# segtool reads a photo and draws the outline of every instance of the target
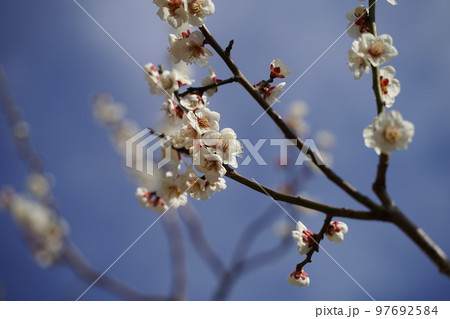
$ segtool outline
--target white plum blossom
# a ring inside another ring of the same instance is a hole
[[[166,20],[172,28],[177,29],[188,21],[187,10],[187,5],[186,0],[155,0],[153,1],[159,8],[157,14],[161,20]]]
[[[187,32],[183,33],[181,37],[177,37],[172,34],[169,37],[169,41],[171,45],[169,52],[172,57],[174,63],[179,63],[181,60],[187,63],[196,63],[203,68],[208,62],[208,57],[213,55],[211,51],[204,46],[204,41],[205,39],[203,35],[200,31],[195,31],[191,33],[188,29]]]
[[[221,156],[214,151],[214,149],[205,147],[200,147],[198,151],[195,151],[193,155],[194,159],[194,165],[197,170],[201,173],[205,174],[206,179],[211,183],[215,183],[222,177],[226,174],[226,170],[223,166],[223,160]]]
[[[226,184],[225,179],[219,178],[216,182],[212,183],[207,180],[203,178],[199,178],[195,172],[190,165],[186,165],[186,172],[182,176],[186,181],[186,182],[189,187],[187,191],[191,197],[197,200],[204,200],[209,199],[211,194],[226,189]]]
[[[379,156],[381,153],[388,154],[398,149],[406,149],[411,141],[414,134],[414,126],[411,122],[403,120],[401,114],[397,111],[392,111],[388,113],[382,111],[374,120],[372,124],[365,128],[363,132],[363,136],[365,141],[365,145],[370,148],[374,148],[375,151]]]
[[[156,196],[156,192],[151,192],[147,189],[142,187],[138,187],[136,191],[135,196],[138,198],[140,205],[144,207],[149,210],[153,209],[155,212],[160,213],[160,214],[165,212],[169,208],[163,199],[157,195]]]
[[[216,84],[218,81],[217,77],[212,67],[210,66],[208,66],[209,74],[209,76],[203,79],[201,83],[202,83],[202,86],[206,86],[214,84]],[[206,90],[205,94],[209,97],[213,96],[218,90],[218,88],[217,86]]]
[[[293,285],[301,287],[304,286],[309,286],[310,282],[310,280],[308,275],[303,269],[299,271],[298,270],[294,270],[287,278],[288,281],[290,285]]]
[[[370,64],[365,58],[365,57],[358,52],[354,51],[353,47],[352,45],[352,49],[348,50],[349,67],[350,71],[354,72],[354,79],[356,80],[360,79],[364,71],[367,75],[370,71]]]
[[[211,0],[187,0],[187,7],[188,21],[192,26],[199,27],[203,25],[205,21],[207,16],[214,14],[215,10],[215,6]]]
[[[389,61],[398,55],[397,49],[392,45],[393,41],[391,36],[386,34],[381,35],[377,37],[370,33],[364,33],[360,36],[359,40],[355,40],[352,45],[352,50],[369,61],[372,66],[377,67],[380,65]]]
[[[188,125],[184,125],[177,131],[171,136],[171,140],[170,140],[174,148],[180,149],[181,148],[191,149],[193,146],[193,141],[201,138],[201,135],[192,127]]]
[[[189,187],[185,185],[187,184],[181,183],[182,179],[178,179],[171,171],[167,171],[161,181],[161,185],[156,191],[157,195],[164,199],[165,203],[167,204],[169,208],[178,208],[179,206],[183,206],[187,204],[187,198],[186,191]]]
[[[314,244],[315,242],[312,236],[316,235],[308,229],[307,228],[304,224],[299,221],[298,221],[296,225],[296,230],[292,232],[292,236],[297,243],[298,249],[299,254],[302,255],[308,253],[308,252]]]
[[[334,221],[329,224],[329,225],[326,232],[326,235],[329,240],[333,242],[338,243],[342,242],[344,240],[344,236],[348,231],[348,227],[345,223],[338,221]]]
[[[169,119],[169,123],[174,127],[176,127],[182,124],[185,112],[180,106],[172,97],[168,97],[166,101],[162,105],[162,110],[164,110],[167,118]]]
[[[347,27],[347,32],[350,37],[357,39],[363,33],[369,32],[368,17],[368,11],[366,7],[361,5],[350,11],[346,13],[346,17],[350,22]]]
[[[290,73],[290,68],[283,64],[282,60],[278,59],[271,61],[270,70],[270,78],[283,78],[287,77]]]
[[[276,85],[277,86],[267,87],[261,88],[260,91],[261,92],[263,97],[269,105],[271,105],[277,101],[277,97],[283,92],[283,89],[287,82],[283,82]]]
[[[68,224],[56,214],[53,210],[39,202],[17,193],[12,189],[8,188],[0,193],[0,205],[10,213],[14,221],[23,232],[38,264],[42,267],[48,267],[53,265],[60,261],[62,252],[64,247],[64,241],[66,236],[69,232]]]
[[[170,96],[173,92],[177,91],[180,87],[185,85],[189,85],[193,83],[184,72],[174,69],[171,71],[166,70],[161,73],[159,71],[152,63],[149,63],[144,66],[144,68],[147,72],[146,79],[150,87],[151,94],[162,95],[166,94]]]
[[[218,121],[220,120],[220,113],[213,111],[206,107],[201,109],[197,109],[193,111],[189,111],[186,116],[189,125],[201,135],[208,131],[213,130],[219,131],[219,125]]]
[[[238,167],[236,156],[242,153],[242,147],[241,142],[237,140],[237,136],[233,129],[229,128],[225,128],[219,132],[217,131],[208,131],[203,135],[202,139],[207,146],[214,149],[214,151],[221,155],[224,164],[227,164],[233,167]]]
[[[183,108],[189,111],[192,111],[206,107],[206,106],[210,104],[207,102],[207,98],[206,96],[202,96],[198,94],[192,93],[193,94],[188,94],[183,97],[181,101],[181,106],[182,104]]]
[[[385,102],[386,107],[390,107],[395,103],[395,98],[400,92],[400,84],[399,80],[394,78],[396,73],[395,67],[390,66],[386,66],[380,69],[380,85],[384,102]]]

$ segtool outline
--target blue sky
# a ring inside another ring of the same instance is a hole
[[[0,3],[0,63],[5,69],[16,98],[30,124],[34,145],[44,157],[46,169],[56,177],[55,195],[61,207],[61,213],[71,226],[71,237],[95,268],[103,272],[158,216],[142,209],[134,197],[135,185],[123,169],[124,161],[115,152],[104,129],[92,118],[92,98],[97,91],[107,91],[128,107],[128,115],[143,127],[159,125],[161,97],[150,95],[141,70],[123,51],[70,0],[6,1]],[[381,0],[377,4],[378,32],[391,34],[400,55],[388,64],[395,66],[402,88],[394,108],[415,125],[416,133],[408,151],[399,151],[393,154],[388,174],[388,189],[401,209],[449,254],[450,248],[448,237],[450,176],[449,125],[450,42],[448,37],[450,4],[446,1],[401,1],[395,7]],[[267,76],[268,66],[273,59],[281,58],[293,71],[286,80],[288,87],[347,27],[345,13],[358,5],[357,1],[215,1],[216,13],[207,19],[207,26],[222,46],[235,39],[232,56],[247,78],[256,83]],[[336,134],[337,144],[334,150],[334,169],[364,193],[372,196],[370,186],[375,174],[377,155],[363,145],[362,132],[376,114],[370,74],[355,82],[347,65],[346,54],[353,41],[345,34],[289,91],[274,108],[284,115],[293,101],[304,100],[309,106],[308,123],[312,128],[311,137],[322,128]],[[350,230],[342,244],[323,243],[328,252],[377,300],[449,300],[450,283],[409,239],[391,224],[346,220]],[[284,278],[300,260],[293,243],[290,251],[284,257],[246,275],[236,284],[228,298],[234,300],[368,300],[368,296],[324,253],[317,254],[307,269],[312,285],[304,290],[289,286]],[[66,268],[42,269],[36,265],[20,234],[7,214],[0,214],[0,282],[7,300],[45,300],[76,299],[88,285]],[[168,26],[155,15],[157,9],[150,0],[121,1],[120,0],[79,1],[117,41],[140,63],[167,64]],[[228,189],[205,202],[194,202],[210,240],[227,265],[242,230],[271,205],[271,200],[229,180]],[[171,290],[170,257],[165,231],[158,222],[111,270],[110,274],[140,289],[154,293],[167,293]],[[280,138],[281,134],[267,116],[251,125],[262,111],[237,84],[223,89],[210,100],[212,108],[221,113],[221,127],[232,127],[241,139]],[[26,172],[16,154],[4,116],[0,116],[0,185],[8,184],[24,191]],[[187,242],[189,269],[189,299],[208,300],[219,283],[201,261],[191,244]],[[322,176],[316,175],[307,185],[305,191],[329,204],[361,208]],[[241,167],[239,172],[268,186],[276,186],[281,180],[279,171],[270,165]],[[255,252],[271,245],[277,238],[272,228],[256,241]],[[95,287],[83,298],[87,300],[116,300],[115,296]],[[231,74],[215,55],[210,62],[221,79]],[[312,230],[319,228],[324,216],[317,214],[303,219]],[[194,66],[197,84],[208,71]],[[264,149],[268,163],[276,159],[272,149]],[[275,219],[285,220],[283,211],[274,209]]]

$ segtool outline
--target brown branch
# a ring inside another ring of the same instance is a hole
[[[312,257],[315,252],[319,252],[320,244],[321,240],[323,239],[325,234],[332,219],[332,216],[327,215],[322,226],[320,232],[313,236],[308,235],[314,242],[313,247],[311,247],[311,248],[306,255],[306,257],[301,263],[297,264],[296,269],[297,271],[301,271],[306,264],[312,262]]]
[[[350,218],[354,219],[387,221],[387,217],[384,211],[378,206],[377,211],[369,212],[365,211],[361,211],[345,208],[338,208],[320,203],[298,196],[293,196],[282,193],[262,185],[239,174],[234,170],[227,166],[224,166],[227,170],[226,176],[258,192],[271,197],[275,200],[281,201],[319,211],[331,216]]]
[[[295,140],[297,141],[296,145],[299,150],[304,152],[304,141],[299,138],[295,133],[284,121],[280,115],[276,113],[258,92],[258,90],[247,80],[233,61],[230,56],[227,55],[208,30],[204,24],[203,26],[199,28],[207,40],[207,41],[224,61],[237,80],[255,100],[260,105],[279,128],[287,139]],[[378,205],[369,198],[357,191],[357,189],[344,180],[328,167],[321,162],[319,157],[309,147],[305,154],[308,155],[312,161],[326,176],[330,180],[343,190],[353,198],[365,206],[373,210],[378,210]]]
[[[382,153],[379,157],[379,162],[377,170],[376,180],[372,185],[372,189],[377,196],[385,207],[391,207],[395,206],[393,201],[387,192],[386,187],[386,175],[389,163],[389,155]]]
[[[94,269],[84,257],[80,251],[74,243],[67,241],[63,252],[63,257],[67,264],[78,276],[89,284],[95,281],[100,277],[95,286],[100,286],[110,292],[125,300],[155,300],[159,301],[166,300],[170,300],[169,296],[164,296],[148,294],[143,293],[114,278],[102,274]]]
[[[179,97],[183,97],[188,94],[197,92],[200,94],[210,89],[214,88],[231,83],[235,82],[238,80],[234,77],[232,77],[225,80],[219,80],[218,82],[210,84],[205,86],[199,87],[190,87],[185,90],[187,91],[178,94]]]

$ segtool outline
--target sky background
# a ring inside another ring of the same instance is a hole
[[[46,170],[56,176],[54,194],[71,229],[71,237],[94,267],[100,271],[106,269],[159,215],[141,208],[134,196],[135,184],[122,168],[126,165],[111,146],[106,130],[92,117],[92,99],[97,91],[107,91],[128,108],[127,116],[137,121],[141,127],[158,126],[162,98],[150,95],[142,70],[71,0],[0,0],[0,63],[6,71],[17,102],[31,127],[32,139],[37,150],[44,157]],[[450,3],[444,0],[420,1],[401,1],[397,7],[380,0],[377,4],[378,34],[389,33],[400,55],[389,63],[396,68],[402,89],[393,108],[415,125],[416,133],[408,151],[394,152],[388,172],[388,190],[401,209],[436,241],[445,252],[450,253],[448,234],[450,207],[450,106],[450,43],[448,35]],[[253,84],[267,77],[270,62],[278,57],[293,71],[286,81],[288,86],[346,29],[345,13],[359,5],[358,1],[262,1],[216,0],[216,14],[207,18],[207,26],[223,47],[234,38],[233,59]],[[274,106],[279,113],[286,114],[292,102],[303,99],[309,106],[308,123],[311,127],[310,137],[323,128],[333,132],[338,140],[333,152],[333,169],[364,193],[374,198],[370,189],[376,171],[377,155],[363,145],[362,130],[371,123],[376,113],[370,74],[355,82],[347,64],[347,53],[353,41],[345,34]],[[382,223],[345,220],[350,229],[341,245],[323,241],[324,248],[377,300],[450,300],[450,283],[412,242],[394,226]],[[228,298],[232,300],[370,300],[367,295],[324,253],[317,254],[306,269],[312,281],[309,288],[290,287],[285,279],[301,259],[293,242],[290,252],[269,264],[247,274],[235,285]],[[5,300],[74,300],[89,286],[66,267],[42,269],[36,264],[21,235],[8,214],[0,214],[0,289]],[[79,2],[139,63],[169,64],[167,54],[169,26],[156,16],[157,7],[149,0],[97,0]],[[270,198],[258,194],[231,180],[227,180],[228,189],[205,202],[191,201],[198,210],[208,237],[227,265],[242,230],[272,204]],[[170,255],[165,232],[161,223],[157,223],[108,273],[139,289],[152,293],[167,293],[171,290]],[[282,138],[281,134],[267,115],[251,126],[262,110],[236,83],[223,88],[210,100],[212,109],[221,113],[221,128],[232,127],[241,139]],[[25,188],[26,170],[16,153],[3,113],[0,117],[0,185],[10,185],[20,192]],[[212,273],[201,261],[191,244],[187,241],[189,300],[208,300],[219,284]],[[362,208],[322,176],[317,175],[307,184],[306,192],[331,205]],[[251,165],[238,169],[241,174],[275,188],[282,180],[279,169],[270,166]],[[257,240],[253,252],[272,245],[278,238],[272,227]],[[82,299],[87,300],[117,300],[115,296],[95,286]],[[209,60],[219,78],[228,78],[230,73],[216,55]],[[301,219],[310,228],[317,231],[324,215],[315,214]],[[262,152],[270,165],[274,162],[277,150],[265,146]],[[209,73],[194,65],[196,84]],[[281,209],[274,209],[275,219],[287,220]]]

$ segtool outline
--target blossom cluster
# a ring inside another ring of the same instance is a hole
[[[209,75],[202,80],[203,87],[193,90],[186,89],[183,93],[179,91],[186,88],[195,81],[180,69],[180,65],[168,71],[149,63],[144,66],[146,77],[151,93],[165,97],[162,108],[168,133],[160,135],[162,157],[167,163],[160,171],[161,175],[157,186],[153,188],[139,187],[136,192],[136,196],[143,207],[162,213],[172,207],[176,208],[187,204],[188,195],[196,200],[205,200],[216,192],[226,189],[226,183],[223,177],[226,173],[226,166],[237,167],[236,157],[242,152],[242,147],[233,128],[219,128],[220,114],[210,107],[208,97],[212,97],[218,90],[217,85],[220,81],[212,68],[208,65]],[[186,24],[197,27],[204,23],[205,17],[214,13],[214,5],[210,0],[153,1],[159,8],[158,15],[176,29],[185,29],[180,36],[171,34],[169,38],[170,46],[169,51],[174,63],[196,63],[202,67],[208,64],[207,58],[213,54],[206,48],[203,34],[199,31],[186,30]]]
[[[375,70],[383,64],[388,62],[398,55],[398,51],[393,45],[393,40],[391,36],[387,34],[376,36],[371,33],[369,25],[369,9],[361,5],[347,13],[346,16],[350,23],[347,29],[349,36],[358,40],[353,41],[351,49],[348,51],[349,67],[354,74],[355,81],[360,79],[364,72],[369,74],[371,69]],[[383,109],[373,121],[373,123],[364,129],[363,134],[366,146],[375,150],[377,154],[383,153],[388,154],[398,149],[407,149],[408,145],[411,141],[414,134],[414,125],[410,122],[404,120],[398,111],[392,111],[387,113],[383,106]],[[395,99],[400,92],[400,84],[399,80],[395,78],[396,72],[394,67],[388,65],[379,69],[379,81],[378,85],[383,105],[389,109],[395,104]],[[388,0],[391,4],[396,5],[396,1]]]
[[[292,236],[296,243],[298,251],[300,255],[304,255],[310,252],[314,245],[318,243],[318,234],[314,233],[309,229],[299,220],[296,225],[296,230],[292,231]],[[327,238],[332,242],[339,243],[344,240],[344,236],[348,231],[348,227],[345,223],[338,221],[334,221],[329,223],[325,232]],[[302,269],[300,270],[296,270],[289,275],[287,279],[291,285],[302,286],[309,286],[310,280],[306,272]]]
[[[13,189],[7,188],[0,193],[0,206],[11,214],[12,218],[23,232],[25,238],[29,243],[36,260],[40,266],[47,267],[57,263],[61,259],[64,246],[64,240],[69,231],[68,224],[55,213],[50,207],[31,197],[16,193]],[[44,193],[48,186],[43,183],[44,177],[41,175],[32,175],[28,184],[29,189],[33,196]]]

